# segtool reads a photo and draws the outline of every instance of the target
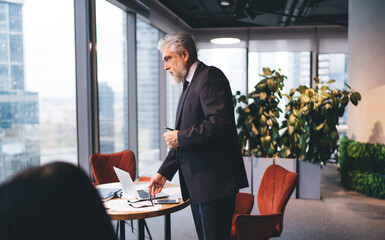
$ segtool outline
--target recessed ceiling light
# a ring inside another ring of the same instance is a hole
[[[235,38],[230,37],[226,38],[215,38],[210,40],[211,43],[216,44],[235,44],[240,42],[240,39],[239,38]]]
[[[222,0],[221,2],[220,0],[220,4],[223,6],[229,6],[230,4],[230,2],[226,0]]]

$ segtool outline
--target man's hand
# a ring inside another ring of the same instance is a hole
[[[160,193],[162,190],[165,183],[167,179],[162,175],[158,173],[156,173],[151,179],[150,183],[148,187],[149,191],[149,192],[147,193],[152,194],[153,197],[155,197],[155,194]]]
[[[174,130],[176,131],[169,131],[164,133],[163,136],[165,140],[167,145],[168,145],[170,149],[175,148],[177,148],[179,146],[178,137],[178,130]]]

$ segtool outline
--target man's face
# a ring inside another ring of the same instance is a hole
[[[188,69],[187,68],[187,63],[188,55],[186,58],[186,50],[182,51],[182,53],[181,54],[177,54],[171,51],[170,51],[169,47],[165,47],[162,51],[162,57],[165,65],[164,66],[165,70],[169,72],[173,79],[173,84],[176,85],[184,80],[184,79],[187,74]]]

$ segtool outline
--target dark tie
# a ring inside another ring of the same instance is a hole
[[[189,83],[187,80],[185,80],[183,86],[183,93],[187,87]]]

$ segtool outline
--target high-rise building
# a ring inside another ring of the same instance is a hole
[[[23,43],[22,8],[24,1],[18,0],[7,0],[5,1],[0,1],[0,181],[5,179],[16,172],[29,166],[40,165],[40,148],[39,125],[39,102],[37,93],[25,91],[24,74]]]
[[[98,87],[99,99],[99,120],[100,142],[100,153],[111,153],[115,152],[115,148],[114,135],[115,134],[114,127],[114,122],[115,116],[114,111],[111,111],[111,109],[114,109],[114,93],[112,89],[108,85],[106,82],[100,82]]]

